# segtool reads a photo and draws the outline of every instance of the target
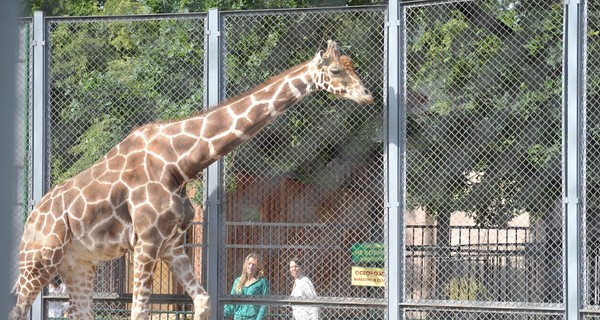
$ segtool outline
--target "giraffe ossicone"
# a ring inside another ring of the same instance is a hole
[[[158,260],[163,258],[177,280],[194,301],[194,320],[205,319],[210,314],[210,299],[194,274],[191,263],[183,247],[184,236],[194,217],[194,209],[185,192],[185,185],[209,165],[241,144],[277,118],[290,107],[312,92],[327,91],[338,97],[349,99],[361,104],[373,103],[373,98],[356,73],[349,57],[340,54],[336,42],[329,40],[326,52],[319,51],[311,60],[293,67],[240,95],[184,120],[148,124],[136,129],[91,167],[49,190],[31,212],[27,220],[20,245],[19,277],[14,289],[18,299],[9,318],[13,320],[26,320],[31,303],[52,277],[58,273],[68,290],[70,300],[69,319],[93,319],[92,307],[93,283],[97,263],[118,258],[129,252],[133,252],[133,295],[131,320],[147,319],[149,314],[148,301],[151,292],[152,276]]]

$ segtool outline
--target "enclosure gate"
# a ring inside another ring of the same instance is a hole
[[[306,99],[256,137],[208,169],[186,189],[199,210],[185,244],[197,274],[213,298],[214,319],[221,319],[225,303],[265,304],[269,319],[291,319],[291,305],[318,305],[322,319],[594,319],[600,312],[598,186],[598,104],[600,76],[597,59],[600,13],[596,1],[479,1],[392,1],[386,6],[194,13],[190,14],[83,17],[45,17],[40,13],[21,21],[17,84],[21,109],[16,118],[18,171],[20,184],[13,209],[15,228],[21,231],[28,212],[49,188],[87,168],[136,127],[152,121],[182,118],[242,92],[291,66],[309,59],[331,39],[338,41],[342,53],[349,55],[375,98],[375,104],[363,107],[319,93]],[[131,256],[100,264],[95,285],[94,308],[97,319],[127,318],[131,299]],[[191,314],[191,302],[162,264],[155,271],[151,319],[187,319]],[[244,257],[252,251],[260,254],[270,286],[270,295],[250,299],[229,294],[233,281],[240,273]],[[60,318],[67,297],[56,278],[33,305],[31,319]],[[306,274],[314,281],[319,297],[312,299],[289,299],[292,284],[287,265],[296,256],[303,258]]]

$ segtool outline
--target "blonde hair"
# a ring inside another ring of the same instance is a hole
[[[241,274],[235,290],[236,294],[240,294],[244,285],[248,278],[246,271],[246,268],[248,264],[249,259],[252,258],[255,260],[256,264],[258,270],[256,274],[257,279],[264,277],[262,258],[257,254],[255,253],[249,253],[251,254],[247,255],[244,261]]]

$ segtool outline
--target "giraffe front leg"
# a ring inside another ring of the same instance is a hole
[[[134,250],[134,268],[133,272],[134,276],[133,291],[133,297],[131,315],[131,320],[144,320],[148,319],[149,313],[148,302],[152,289],[152,280],[154,271],[157,263],[160,246],[159,244],[138,240]]]
[[[178,240],[174,246],[167,248],[163,256],[163,260],[166,262],[176,279],[184,288],[193,300],[194,304],[194,320],[207,319],[209,316],[211,311],[210,304],[210,298],[205,289],[200,284],[193,271],[191,262],[186,254],[182,245],[183,235],[180,235],[180,240]]]

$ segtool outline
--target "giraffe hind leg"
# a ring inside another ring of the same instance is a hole
[[[14,320],[27,320],[28,318],[29,310],[33,302],[41,290],[49,280],[51,277],[37,277],[34,279],[30,279],[34,277],[23,277],[21,274],[15,288],[15,292],[17,296],[17,301],[10,314],[9,319]],[[31,272],[26,273],[31,275]]]
[[[91,261],[74,257],[72,254],[67,254],[65,259],[58,269],[58,273],[65,285],[69,294],[70,301],[70,305],[66,315],[69,319],[88,320],[93,320],[92,300],[93,296],[93,286],[96,270],[96,264]]]
[[[12,320],[26,320],[28,317],[29,310],[33,302],[43,288],[56,273],[56,267],[48,257],[56,257],[56,255],[63,254],[47,249],[39,249],[25,252],[22,249],[20,265],[20,274],[16,284],[13,290],[17,297],[16,303],[12,310],[9,318]]]
[[[20,245],[19,268],[19,276],[14,290],[17,296],[17,301],[10,315],[10,319],[15,320],[27,319],[30,307],[33,302],[43,288],[57,272],[57,266],[62,262],[66,248],[70,246],[70,241],[68,237],[69,230],[65,220],[60,217],[60,213],[54,213],[50,212],[42,213],[36,208],[30,214],[25,227]],[[52,226],[51,231],[47,226]]]

